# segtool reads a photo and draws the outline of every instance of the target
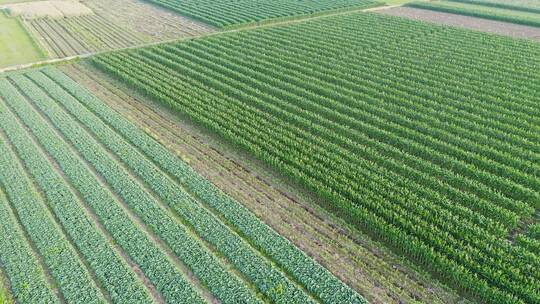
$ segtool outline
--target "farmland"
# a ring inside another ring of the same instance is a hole
[[[378,2],[371,0],[323,0],[307,1],[303,0],[299,1],[273,0],[252,0],[230,1],[226,0],[210,1],[186,0],[188,1],[170,0],[145,0],[172,10],[181,14],[220,28],[228,28],[268,21],[275,21],[281,19],[328,12],[356,8],[366,8],[378,5]]]
[[[37,61],[45,57],[44,56],[43,52],[32,39],[18,20],[9,18],[0,10],[0,67]]]
[[[2,227],[15,227],[6,231],[12,244],[0,243],[20,250],[0,250],[1,260],[6,262],[6,273],[10,278],[14,298],[23,302],[34,302],[39,299],[47,303],[82,301],[86,303],[109,301],[148,302],[157,300],[175,303],[195,303],[218,300],[223,303],[254,302],[268,301],[290,303],[331,302],[336,300],[362,304],[364,299],[259,220],[245,208],[219,191],[184,163],[57,69],[48,68],[10,76],[0,79],[1,192]],[[24,277],[27,272],[33,276],[30,288]],[[141,272],[134,272],[135,264]]]
[[[227,34],[179,43],[93,57],[95,64],[247,151],[326,200],[326,206],[363,230],[384,240],[390,245],[432,271],[451,285],[478,298],[503,303],[538,302],[538,254],[524,245],[530,238],[520,233],[525,242],[518,242],[510,235],[539,208],[537,92],[540,48],[532,43],[370,14],[350,14],[286,26]],[[507,93],[519,87],[517,95]]]
[[[410,7],[432,10],[470,16],[507,22],[531,26],[540,27],[540,14],[532,9],[520,7],[493,5],[486,5],[483,3],[471,2],[436,1],[434,2],[414,2],[406,5]]]
[[[528,12],[533,12],[540,13],[540,2],[533,0],[448,0],[454,2],[459,2],[469,4],[476,4],[491,7],[503,8],[513,10]]]
[[[37,34],[45,49],[47,49],[51,58],[69,57],[75,55],[107,50],[123,48],[144,43],[146,38],[122,28],[97,15],[84,15],[86,16],[70,17],[58,19],[50,18],[36,18],[23,20],[30,30]]]
[[[540,34],[538,2],[527,0],[295,0],[57,0],[18,2],[0,4],[0,237],[0,304],[70,303],[349,304],[420,304],[540,304]]]
[[[245,155],[237,155],[235,147],[225,147],[223,143],[209,138],[209,134],[203,134],[182,120],[175,119],[174,115],[158,104],[136,94],[128,88],[85,64],[61,67],[71,78],[88,88],[122,116],[127,117],[141,129],[182,159],[211,182],[256,214],[259,218],[320,263],[330,271],[373,303],[397,303],[401,301],[419,301],[429,303],[444,303],[455,302],[459,297],[453,292],[437,284],[393,254],[366,236],[347,229],[340,220],[332,217],[313,202],[314,197],[308,197],[291,189],[289,183],[280,185],[272,173],[253,162],[247,163]]]
[[[83,3],[90,8],[98,15],[108,20],[113,20],[117,23],[123,25],[126,29],[144,36],[149,37],[154,41],[188,37],[201,35],[215,31],[212,27],[177,14],[161,7],[152,5],[148,3],[134,0],[87,0]]]

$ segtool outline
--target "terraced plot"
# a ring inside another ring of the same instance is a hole
[[[327,208],[376,237],[474,299],[496,303],[535,303],[540,301],[540,255],[530,247],[514,240],[515,231],[535,224],[535,214],[540,207],[540,94],[540,46],[534,43],[445,27],[441,27],[380,15],[358,13],[314,20],[297,24],[227,34],[94,57],[92,61],[100,68],[250,153],[325,199]]]
[[[84,16],[61,18],[62,19],[44,18],[29,19],[23,20],[31,32],[33,32],[40,42],[48,51],[51,58],[60,58],[106,50],[124,48],[150,41],[144,36],[134,33],[119,26],[98,15],[86,15]]]
[[[223,0],[145,0],[147,1],[175,11],[182,15],[187,16],[219,28],[228,28],[269,21],[274,21],[286,18],[292,18],[304,15],[311,15],[333,11],[346,10],[357,8],[367,8],[381,4],[375,0],[298,0],[294,1],[282,0],[239,0],[235,1]]]
[[[2,219],[0,227],[8,237],[0,240],[0,264],[5,272],[15,300],[25,303],[100,303],[104,302],[139,303],[159,302],[184,303],[220,302],[225,303],[260,303],[268,301],[280,303],[364,303],[363,298],[263,223],[238,203],[218,190],[158,143],[61,72],[52,68],[0,77],[0,213]]]

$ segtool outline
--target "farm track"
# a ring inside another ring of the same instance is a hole
[[[276,189],[265,180],[246,169],[232,159],[225,156],[220,152],[203,143],[184,129],[119,90],[106,85],[103,80],[97,80],[96,75],[73,67],[64,67],[65,71],[78,81],[85,84],[120,113],[129,117],[136,124],[191,165],[212,182],[242,203],[280,233],[289,239],[347,283],[376,303],[389,302],[397,303],[404,299],[411,301],[420,299],[434,303],[446,301],[452,296],[412,274],[417,279],[411,279],[411,272],[405,267],[395,267],[396,261],[390,262],[388,256],[381,258],[381,253],[351,236],[332,221],[323,219],[315,210],[280,190]]]
[[[221,35],[221,34],[235,32],[251,30],[257,28],[265,28],[291,24],[295,24],[304,22],[333,16],[346,15],[373,10],[373,8],[369,9],[352,9],[348,11],[330,12],[324,15],[308,16],[300,16],[297,18],[289,20],[279,20],[258,25],[248,25],[243,27],[221,31],[212,28],[199,32],[195,36],[191,36],[161,40],[137,45],[130,46],[123,48],[119,48],[111,51],[119,51],[123,50],[147,47],[157,45],[208,36]],[[7,72],[21,70],[31,68],[37,65],[57,64],[77,59],[82,59],[109,52],[112,50],[102,49],[104,50],[96,50],[86,54],[81,54],[59,58],[49,59],[27,64],[23,64],[1,68],[0,69],[0,74]],[[46,35],[42,35],[44,38]]]

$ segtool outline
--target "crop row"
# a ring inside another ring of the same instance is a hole
[[[145,292],[142,284],[136,281],[135,275],[113,250],[96,226],[87,220],[87,215],[75,195],[63,181],[61,177],[43,155],[36,151],[31,139],[25,134],[24,129],[18,127],[14,117],[10,115],[0,123],[10,140],[10,141],[28,170],[45,195],[52,211],[65,231],[73,241],[97,277],[109,294],[114,296],[114,301],[128,300],[138,302],[150,302],[149,297]]]
[[[165,301],[177,303],[200,303],[204,301],[201,292],[207,290],[222,303],[256,303],[269,300],[278,303],[344,302],[363,303],[364,299],[233,200],[222,193],[164,148],[62,73],[53,68],[14,75],[1,79],[2,114],[5,118],[0,125],[12,150],[13,157],[20,159],[21,167],[1,171],[10,203],[18,192],[13,192],[8,174],[26,174],[43,193],[43,212],[49,212],[57,224],[52,226],[67,237],[66,246],[71,245],[77,262],[86,267],[87,277],[95,281],[94,290],[103,293],[102,301],[144,303],[153,301],[143,283],[125,262],[139,266],[142,274]],[[68,287],[60,286],[60,295],[72,301],[69,287],[76,287],[76,274],[66,268],[65,273],[73,277]],[[101,297],[83,294],[94,286],[88,282],[86,287],[76,289],[81,301],[99,301]],[[197,285],[171,260],[171,254],[196,278]],[[14,289],[14,297],[24,303],[27,295]],[[47,268],[56,283],[64,283],[59,274]],[[55,260],[44,258],[45,265]]]
[[[50,273],[55,279],[66,300],[71,301],[104,302],[104,298],[88,270],[79,259],[76,251],[67,238],[63,235],[60,227],[56,222],[46,206],[46,202],[40,195],[24,172],[24,168],[12,151],[8,150],[6,144],[2,144],[2,168],[0,175],[8,199],[13,204],[13,208],[25,230],[41,256]],[[0,84],[4,93],[6,85],[6,80],[2,80]]]
[[[531,0],[521,0],[513,1],[509,2],[505,0],[447,0],[447,1],[464,3],[469,4],[473,4],[480,5],[488,7],[492,7],[505,9],[519,11],[538,13],[540,13],[540,5],[537,1]]]
[[[505,240],[508,229],[515,227],[520,219],[531,214],[538,203],[540,186],[538,182],[538,116],[536,84],[524,80],[535,73],[527,57],[540,51],[524,41],[520,47],[510,40],[368,14],[357,14],[330,18],[300,24],[213,37],[96,57],[93,61],[100,67],[247,150],[328,200],[329,207],[357,225],[378,236],[457,286],[481,298],[504,302],[533,302],[540,299],[536,286],[540,278],[532,269],[540,265],[540,256]],[[479,89],[474,85],[477,77],[485,77],[486,73],[509,75],[507,82],[487,80],[488,86]],[[458,39],[482,62],[475,63],[463,52],[450,52]],[[506,98],[505,87],[520,87],[521,99]],[[486,52],[489,44],[497,45],[498,58]],[[523,66],[522,73],[515,73],[517,64]],[[504,57],[509,51],[517,54],[514,58]]]
[[[479,4],[466,2],[457,2],[443,1],[441,2],[432,2],[428,3],[422,2],[415,2],[407,4],[407,6],[417,8],[469,16],[506,22],[531,26],[540,27],[540,18],[537,11],[530,12],[531,9],[524,8],[517,11],[511,10],[506,6],[484,6],[483,4]],[[514,10],[516,7],[512,7]]]
[[[296,1],[273,0],[267,1],[255,0],[241,1],[228,1],[224,0],[212,1],[199,1],[191,0],[187,1],[169,0],[146,0],[182,14],[220,28],[227,28],[254,23],[259,23],[264,21],[281,19],[304,15],[310,15],[323,12],[357,8],[365,8],[377,5],[377,2],[372,0],[338,0]]]
[[[116,154],[116,156],[130,168],[134,174],[138,175],[155,194],[172,210],[181,216],[181,221],[188,227],[192,227],[195,232],[201,236],[223,255],[229,258],[233,264],[253,282],[260,290],[275,301],[286,300],[297,302],[309,302],[309,298],[301,293],[269,263],[252,251],[245,243],[209,212],[198,204],[167,176],[148,160],[143,157],[133,148],[107,126],[90,113],[84,111],[84,107],[59,87],[37,75],[29,73],[29,77],[44,85],[53,99],[59,101],[67,110],[81,121],[95,135],[97,140]],[[92,141],[88,134],[84,134],[82,128],[73,124],[73,119],[57,112],[59,116],[64,116],[62,121],[50,118],[59,130],[66,130],[69,126],[70,133],[77,132],[80,140]],[[274,295],[276,286],[281,286],[282,293]],[[65,132],[66,137],[70,139],[72,135]],[[57,107],[48,107],[54,109]]]
[[[230,223],[258,248],[270,257],[311,292],[323,300],[329,302],[335,301],[352,303],[361,301],[358,295],[333,276],[326,270],[304,254],[285,239],[272,230],[239,204],[213,187],[210,182],[198,175],[188,166],[180,161],[154,140],[106,106],[87,91],[76,85],[70,78],[56,70],[48,69],[44,73],[60,84],[90,110],[106,122],[142,151],[161,168],[167,172],[184,186],[191,193],[198,197],[201,202],[212,208],[214,212],[218,213]]]

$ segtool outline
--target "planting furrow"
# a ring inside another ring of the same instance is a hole
[[[120,143],[123,139],[111,130],[100,120],[92,116],[91,112],[84,114],[85,108],[74,100],[69,103],[63,101],[69,100],[69,96],[56,97],[72,114],[80,120],[110,149],[145,182],[152,191],[175,212],[205,240],[213,245],[223,255],[256,285],[259,290],[275,301],[284,301],[305,302],[310,300],[273,266],[271,262],[258,255],[249,245],[232,230],[224,224],[214,215],[183,190],[181,186],[172,182],[169,176],[161,171],[141,154],[129,146]],[[96,102],[95,98],[90,100],[90,95],[80,95],[85,92],[70,90],[72,94],[76,91],[80,102]],[[43,85],[47,79],[39,80],[37,75],[34,79]]]
[[[24,229],[21,225],[4,192],[2,183],[0,180],[0,232],[3,237],[0,240],[0,265],[9,282],[10,290],[15,300],[20,303],[59,303],[60,299],[54,290],[53,282],[47,268],[31,246],[30,241],[25,234]],[[0,131],[1,142],[5,142],[5,135]]]
[[[132,177],[107,151],[86,132],[84,128],[68,117],[59,106],[44,93],[36,91],[34,98],[36,105],[42,113],[81,153],[107,181],[112,188],[130,207],[173,251],[193,272],[221,301],[226,302],[236,299],[244,299],[256,302],[255,298],[235,276],[227,272],[222,264],[215,259],[199,242],[194,240],[185,227],[179,225],[168,211],[154,202],[142,185],[134,182]],[[37,87],[29,81],[25,81],[28,86]],[[55,93],[54,88],[49,88],[49,93]]]
[[[181,183],[203,203],[207,204],[212,208],[214,213],[227,221],[242,233],[249,240],[271,257],[292,276],[300,282],[309,290],[318,296],[321,300],[325,301],[322,295],[330,292],[318,289],[304,282],[321,281],[329,285],[322,287],[328,290],[339,290],[343,288],[342,283],[336,280],[327,271],[317,267],[315,263],[295,249],[292,245],[278,235],[267,226],[263,224],[251,213],[229,198],[218,192],[207,182],[169,153],[161,146],[132,125],[118,116],[112,111],[99,102],[84,90],[71,90],[71,92],[93,112],[106,121],[141,150],[158,165],[169,173],[169,176],[174,178]],[[73,81],[56,71],[46,71],[45,73],[60,83]],[[344,299],[354,299],[355,295],[349,291],[349,295],[344,289],[344,294],[338,295]],[[297,260],[291,263],[292,256]],[[92,122],[92,126],[97,125],[97,122]],[[317,276],[310,279],[310,275]]]
[[[83,200],[78,198],[74,189],[62,178],[63,174],[51,158],[38,148],[36,140],[29,135],[25,135],[23,127],[13,119],[2,121],[2,126],[10,138],[12,144],[26,163],[26,167],[34,175],[33,179],[36,180],[47,197],[50,204],[60,222],[84,257],[89,267],[93,269],[98,281],[115,303],[127,302],[148,303],[150,299],[141,283],[137,281],[135,274],[130,270],[118,252],[114,250],[107,239],[107,232],[101,228],[92,218],[91,213],[83,207]]]
[[[54,217],[48,211],[44,200],[26,176],[24,167],[15,157],[14,152],[4,143],[2,147],[3,167],[1,171],[2,179],[6,193],[26,230],[39,252],[59,287],[66,301],[84,303],[103,303],[105,300],[85,266],[79,259],[76,251],[62,233],[60,228],[54,221]],[[9,94],[9,84],[6,80],[1,80],[0,84],[2,88],[1,93],[7,104],[16,103]]]
[[[54,38],[51,37],[46,30],[43,29],[38,18],[35,20],[30,20],[28,21],[31,26],[35,29],[44,40],[47,44],[49,46],[50,46],[53,51],[54,57],[58,58],[66,56],[65,55],[62,49],[57,43]]]

